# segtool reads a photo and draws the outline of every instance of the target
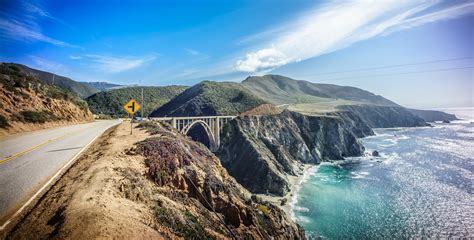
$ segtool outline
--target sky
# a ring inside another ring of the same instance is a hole
[[[30,1],[0,0],[0,61],[21,63],[31,67],[66,76],[78,81],[102,81],[127,85],[137,84],[154,86],[173,85],[193,85],[203,80],[226,81],[242,81],[248,76],[278,74],[301,80],[359,87],[383,96],[405,106],[422,108],[474,106],[474,1],[461,0],[441,1],[436,0],[424,1],[367,1],[262,0],[154,1],[104,1],[72,0]]]

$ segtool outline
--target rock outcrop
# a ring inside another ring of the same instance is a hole
[[[162,193],[167,197],[168,201],[159,201],[156,207],[159,211],[158,218],[162,225],[169,228],[179,236],[186,238],[192,237],[197,239],[230,237],[234,235],[240,239],[305,239],[303,230],[289,219],[284,212],[277,207],[269,203],[251,200],[250,194],[235,181],[222,166],[218,158],[203,145],[184,137],[168,127],[150,123],[144,126],[155,136],[139,143],[134,151],[139,154],[144,156],[149,178],[159,187],[168,189]],[[189,216],[195,216],[193,222],[201,227],[191,228],[181,218],[192,220]]]
[[[241,116],[231,121],[225,130],[221,140],[221,146],[218,155],[230,174],[236,178],[238,182],[254,193],[268,193],[283,196],[290,190],[290,184],[286,175],[296,175],[301,173],[301,163],[317,164],[323,161],[341,160],[346,157],[359,156],[364,153],[364,148],[357,138],[373,135],[372,128],[428,126],[424,120],[412,114],[403,107],[391,106],[363,105],[338,106],[338,111],[317,115],[307,115],[286,110],[279,114],[254,116]]]
[[[347,111],[353,114],[358,116],[362,121],[372,128],[381,128],[404,127],[415,127],[428,126],[428,124],[421,118],[413,114],[405,108],[402,107],[392,106],[364,105],[346,105],[337,107],[341,111]]]
[[[408,109],[411,113],[423,119],[427,122],[443,121],[447,121],[460,120],[453,114],[449,114],[441,111],[429,110],[424,110]]]
[[[224,166],[243,186],[255,193],[269,193],[283,196],[290,189],[286,174],[294,175],[299,174],[301,170],[299,164],[304,163],[311,163],[316,164],[322,161],[341,159],[345,157],[362,155],[364,148],[356,138],[373,134],[372,130],[362,122],[357,116],[346,113],[338,113],[338,116],[309,116],[284,110],[280,115],[248,116],[239,117],[230,122],[221,141],[221,147],[218,154]]]

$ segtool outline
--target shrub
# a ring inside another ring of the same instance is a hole
[[[17,115],[18,120],[25,122],[34,123],[44,123],[49,121],[53,121],[60,120],[60,118],[49,112],[44,111],[38,112],[40,111],[20,111],[19,116]]]
[[[0,115],[0,128],[7,128],[9,126],[8,121],[6,117],[2,115]]]
[[[183,211],[171,210],[160,206],[156,206],[154,211],[156,220],[163,225],[167,227],[172,229],[176,234],[186,239],[208,239],[209,237],[204,228],[199,222],[196,216],[188,211]]]
[[[268,217],[269,215],[270,217],[270,212],[269,208],[265,205],[262,204],[258,204],[257,209],[263,213],[264,215]]]

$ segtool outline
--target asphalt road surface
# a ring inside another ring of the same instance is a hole
[[[0,139],[0,225],[11,215],[25,203],[52,177],[76,155],[85,147],[98,136],[100,136],[104,131],[121,122],[118,120],[108,120],[106,121],[98,121],[90,123],[74,125],[20,134]]]

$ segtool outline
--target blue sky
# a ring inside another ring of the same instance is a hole
[[[280,74],[297,79],[359,87],[384,96],[403,105],[424,108],[435,107],[474,106],[474,47],[474,1],[305,1],[299,0],[227,1],[223,0],[205,1],[18,1],[0,0],[0,61],[16,62],[69,77],[79,81],[104,81],[123,84],[164,85],[176,84],[191,85],[205,79],[220,81],[240,81],[249,75]]]

